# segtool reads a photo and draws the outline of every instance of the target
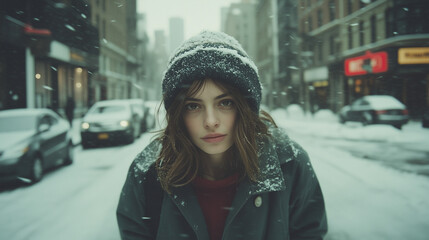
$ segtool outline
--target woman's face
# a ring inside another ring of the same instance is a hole
[[[193,143],[200,149],[206,153],[212,155],[222,154],[230,148],[233,144],[233,133],[236,116],[236,106],[231,96],[221,88],[216,85],[211,79],[206,79],[203,86],[196,94],[185,99],[184,122]]]

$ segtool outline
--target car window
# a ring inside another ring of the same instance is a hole
[[[354,101],[351,106],[356,107],[361,105],[362,99],[357,99],[359,100]]]
[[[365,100],[361,100],[363,101],[360,101],[359,105],[362,106],[367,106],[370,104]]]
[[[39,124],[39,126],[46,124],[50,126],[51,124],[51,122],[48,116],[46,115],[45,115],[40,119]]]
[[[113,113],[126,111],[126,108],[123,106],[99,106],[101,107],[97,107],[93,108],[91,112],[89,113],[98,114]]]

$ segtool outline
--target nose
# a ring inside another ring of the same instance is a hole
[[[204,125],[206,129],[218,128],[220,122],[219,121],[218,115],[214,108],[207,108],[205,114]]]

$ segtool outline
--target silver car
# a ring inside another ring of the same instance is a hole
[[[29,183],[34,183],[41,180],[46,170],[61,165],[70,165],[73,161],[73,147],[70,126],[67,121],[51,110],[47,109],[16,109],[0,111],[0,182],[6,182],[20,180]]]
[[[353,121],[360,122],[364,125],[375,124],[386,124],[391,125],[399,129],[401,129],[403,125],[407,123],[409,119],[408,111],[405,105],[398,100],[392,96],[384,95],[369,95],[358,99],[354,101],[351,105],[345,106],[340,110],[339,117],[341,123],[344,123],[348,121]]]
[[[134,112],[129,101],[119,100],[108,100],[104,101],[100,101],[94,104],[83,117],[81,125],[81,144],[84,149],[99,144],[124,143],[132,143],[140,134],[140,119],[138,113]]]

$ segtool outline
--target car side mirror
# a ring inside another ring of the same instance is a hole
[[[38,129],[40,133],[41,132],[46,132],[50,129],[50,125],[48,124],[44,124],[46,123],[42,124],[41,124]]]

